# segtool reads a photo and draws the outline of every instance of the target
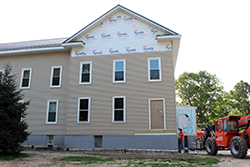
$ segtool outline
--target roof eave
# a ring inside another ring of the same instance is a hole
[[[58,47],[54,47],[42,48],[38,48],[26,49],[14,50],[0,51],[0,56],[4,56],[17,55],[32,54],[42,53],[46,53],[57,52],[67,51],[70,49],[65,48],[62,46]]]

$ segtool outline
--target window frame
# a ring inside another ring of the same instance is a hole
[[[30,89],[31,85],[31,80],[32,72],[32,68],[22,68],[21,78],[20,83],[20,89]],[[24,71],[25,71],[28,70],[30,71],[29,78],[29,80],[28,87],[24,87],[22,86],[23,84]]]
[[[148,82],[157,82],[162,81],[162,77],[161,66],[161,58],[159,57],[155,57],[153,58],[148,58]],[[150,79],[151,75],[150,74],[151,70],[150,61],[153,60],[158,60],[159,72],[159,79]]]
[[[79,79],[79,84],[81,85],[92,84],[92,61],[82,61],[84,62],[80,62],[80,66]],[[85,64],[90,64],[89,82],[82,82],[82,66]]]
[[[51,69],[50,85],[51,88],[56,88],[61,87],[62,73],[62,66],[52,66]],[[54,69],[58,68],[60,69],[60,74],[59,78],[60,76],[59,81],[59,85],[55,85],[55,86],[51,84],[53,84],[54,70]]]
[[[126,123],[126,96],[113,96],[112,99],[112,123]],[[118,98],[123,98],[123,121],[115,121],[115,99]]]
[[[90,111],[91,107],[91,98],[89,97],[79,97],[78,100],[77,117],[77,123],[90,123],[90,113],[91,109]],[[79,120],[80,112],[80,100],[82,100],[83,99],[88,99],[88,121],[81,121]]]
[[[51,99],[47,100],[47,105],[46,120],[46,124],[57,124],[58,118],[58,110],[59,100],[57,99]],[[56,117],[55,122],[48,122],[49,114],[50,101],[51,102],[56,102],[56,116],[55,114]]]
[[[115,59],[117,60],[113,60],[113,83],[126,83],[126,59]],[[115,77],[116,67],[116,62],[123,62],[123,80],[121,81],[115,81]]]

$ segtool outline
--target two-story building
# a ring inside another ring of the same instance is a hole
[[[138,149],[162,149],[173,150],[177,149],[176,122],[176,111],[174,73],[181,36],[177,33],[143,16],[120,5],[117,5],[69,38],[52,39],[0,44],[0,72],[4,72],[2,66],[8,62],[12,65],[12,72],[17,75],[17,82],[25,95],[24,101],[31,100],[25,120],[29,125],[28,130],[31,134],[24,144],[29,145],[42,146],[53,145],[68,148],[91,149],[95,148],[110,149],[121,149],[125,148]]]

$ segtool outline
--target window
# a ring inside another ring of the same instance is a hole
[[[80,65],[80,77],[79,77],[80,79],[79,84],[91,84],[92,78],[92,63],[91,61],[89,62],[81,62]]]
[[[113,83],[125,83],[126,81],[126,60],[122,59],[124,60],[113,60]]]
[[[148,81],[159,81],[163,80],[161,78],[161,59],[159,58],[148,58]]]
[[[61,87],[61,82],[62,70],[62,66],[52,66],[51,71],[51,80],[50,87]]]
[[[113,105],[112,109],[113,107],[112,116],[112,122],[115,123],[126,123],[126,105],[125,107],[126,103],[126,98],[123,96],[117,96],[113,97]]]
[[[60,101],[56,100],[48,100],[47,103],[47,112],[46,123],[49,124],[57,124],[58,110],[58,102]]]
[[[54,144],[54,136],[52,135],[47,135],[47,146],[50,148],[52,148]]]
[[[2,79],[4,73],[4,70],[0,70],[0,81],[1,83]]]
[[[32,72],[32,68],[23,68],[22,70],[22,74],[21,78],[20,87],[22,89],[29,89],[30,87],[31,78]]]
[[[90,123],[90,97],[80,97],[78,100],[78,118],[77,122],[80,123]]]
[[[94,136],[94,148],[102,148],[102,145],[103,141],[102,143],[103,137],[101,136]]]

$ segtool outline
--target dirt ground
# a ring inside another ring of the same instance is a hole
[[[57,167],[86,166],[90,166],[94,167],[101,166],[151,166],[155,163],[161,163],[163,164],[167,161],[163,161],[173,158],[181,158],[185,159],[195,157],[210,157],[205,155],[201,151],[198,155],[194,152],[188,154],[170,153],[131,153],[127,152],[126,154],[123,152],[107,152],[103,153],[97,152],[75,151],[54,151],[49,150],[45,151],[25,151],[21,152],[27,154],[31,156],[27,158],[18,158],[14,160],[8,161],[0,161],[0,167]],[[219,151],[218,155],[214,157],[220,158],[220,163],[211,166],[217,167],[250,167],[250,155],[249,153],[245,159],[237,159],[233,158],[229,151]],[[116,161],[110,161],[101,163],[83,164],[78,162],[60,161],[59,159],[63,157],[67,157],[69,156],[81,156],[100,157],[108,159],[113,159]],[[184,166],[189,165],[185,162],[178,162],[177,166]],[[173,165],[171,161],[166,165]],[[195,166],[200,166],[195,164],[191,164]],[[211,165],[201,165],[204,166],[209,166]]]

